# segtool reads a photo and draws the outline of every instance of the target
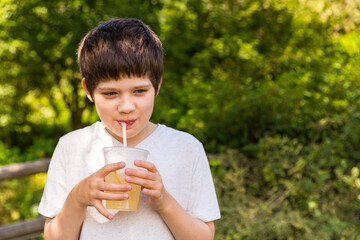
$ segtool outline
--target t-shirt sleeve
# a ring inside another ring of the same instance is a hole
[[[54,151],[49,167],[45,186],[42,198],[39,206],[38,211],[41,215],[48,217],[55,217],[60,211],[68,195],[68,191],[66,185],[66,157],[63,150],[60,140]]]
[[[205,222],[213,221],[220,218],[221,216],[214,185],[208,161],[208,160],[203,147],[201,143],[197,153],[197,157],[193,167],[193,173],[192,177],[190,198],[188,210],[189,214]]]

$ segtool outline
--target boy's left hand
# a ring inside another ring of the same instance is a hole
[[[152,209],[160,212],[164,210],[166,206],[166,204],[169,199],[169,194],[164,187],[160,174],[153,163],[146,161],[137,160],[134,162],[135,166],[147,169],[148,171],[142,169],[138,169],[128,168],[124,171],[127,176],[125,178],[126,182],[131,183],[137,184],[142,186],[142,192],[148,196],[148,200],[149,204]]]

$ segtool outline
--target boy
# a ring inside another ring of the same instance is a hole
[[[82,77],[82,85],[90,101],[94,102],[99,117],[101,121],[82,129],[74,131],[60,138],[52,158],[42,199],[39,208],[39,213],[47,217],[44,228],[45,239],[170,239],[213,239],[215,230],[213,221],[221,217],[208,163],[204,150],[200,142],[190,135],[149,121],[153,110],[154,100],[158,93],[162,82],[163,66],[163,52],[161,42],[148,26],[136,19],[127,19],[113,18],[90,31],[82,40],[78,49],[78,61]],[[126,122],[127,146],[145,149],[151,152],[147,161],[136,161],[135,164],[145,170],[125,169],[127,184],[111,184],[104,181],[105,176],[109,173],[125,167],[124,162],[105,165],[102,147],[122,145],[122,131],[121,122]],[[142,186],[142,191],[137,212],[119,212],[107,210],[102,204],[102,200],[123,200],[128,198],[128,192],[131,188],[130,183],[134,183]],[[110,193],[104,191],[114,191],[119,193]]]

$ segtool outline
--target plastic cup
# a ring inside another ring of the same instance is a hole
[[[125,168],[117,170],[116,172],[112,172],[105,177],[105,181],[108,183],[124,184],[128,184],[130,183],[125,182],[125,169],[128,168],[142,169],[135,166],[134,163],[135,160],[146,160],[149,153],[147,150],[136,148],[127,147],[119,146],[114,146],[112,147],[107,147],[103,148],[105,164],[109,164],[119,162],[125,162],[126,165]],[[134,184],[130,184],[132,187],[131,191],[127,192],[129,195],[129,199],[120,201],[108,200],[105,201],[105,205],[107,209],[116,209],[122,211],[136,211],[138,205],[141,187],[141,186]]]

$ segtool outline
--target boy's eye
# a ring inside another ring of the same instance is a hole
[[[108,96],[113,96],[117,94],[116,92],[104,92],[103,95]]]
[[[138,89],[134,91],[134,92],[139,94],[144,93],[148,90],[146,89]]]

